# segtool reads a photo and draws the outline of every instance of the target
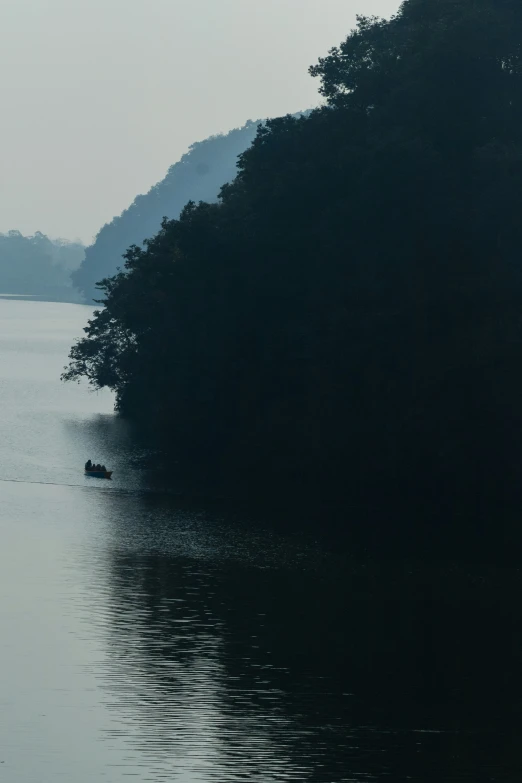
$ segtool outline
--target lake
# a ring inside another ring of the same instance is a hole
[[[472,566],[365,562],[340,552],[294,520],[288,527],[209,507],[186,507],[159,485],[131,429],[112,412],[113,396],[59,380],[71,344],[79,335],[92,309],[86,306],[0,299],[0,781],[11,783],[85,783],[135,780],[189,783],[259,783],[371,781],[516,781],[522,774],[520,755],[522,638],[521,579],[518,571]],[[83,476],[83,465],[88,457],[115,471],[111,483]]]

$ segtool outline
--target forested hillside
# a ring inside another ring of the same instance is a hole
[[[235,177],[238,156],[250,145],[255,136],[258,122],[249,121],[244,127],[233,130],[225,135],[217,135],[191,146],[189,152],[170,168],[165,178],[144,195],[138,195],[130,207],[100,230],[93,245],[87,248],[84,262],[81,267],[73,276],[74,285],[79,289],[87,300],[100,297],[95,284],[103,278],[115,273],[124,262],[122,256],[130,245],[136,244],[141,246],[144,240],[155,235],[160,228],[163,217],[177,218],[185,204],[190,200],[216,201],[221,187]]]
[[[73,289],[70,274],[79,267],[84,257],[85,247],[79,243],[69,242],[65,240],[52,240],[38,232],[31,236],[24,236],[18,231],[11,231],[6,234],[0,234],[0,293],[33,295],[66,301],[79,301],[78,293]]]
[[[328,104],[305,118],[284,117],[267,122],[240,160],[238,175],[215,203],[188,204],[179,220],[166,221],[155,239],[128,252],[125,270],[103,283],[106,306],[89,322],[84,340],[73,348],[67,379],[87,376],[93,385],[114,388],[121,412],[142,422],[199,475],[219,475],[223,486],[234,493],[246,488],[263,496],[292,495],[349,505],[352,524],[377,503],[388,514],[387,534],[412,542],[420,531],[427,546],[435,545],[444,530],[446,542],[478,540],[490,524],[496,526],[495,541],[520,540],[519,525],[501,527],[519,516],[522,457],[522,221],[522,4],[509,0],[407,0],[391,20],[362,17],[347,39],[311,69]]]

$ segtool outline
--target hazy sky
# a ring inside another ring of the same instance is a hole
[[[0,0],[0,83],[1,87],[0,200],[0,232],[15,228],[27,234],[39,230],[51,235],[90,240],[102,225],[129,205],[136,194],[147,191],[195,140],[242,125],[247,119],[284,114],[317,105],[317,81],[307,75],[307,67],[346,37],[358,12],[388,16],[396,10],[400,0]]]

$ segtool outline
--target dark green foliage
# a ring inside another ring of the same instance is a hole
[[[189,204],[178,220],[168,221],[144,249],[130,249],[124,273],[102,284],[106,307],[91,321],[86,338],[74,348],[68,378],[87,375],[93,384],[114,387],[121,410],[159,426],[179,453],[222,470],[223,482],[305,491],[310,495],[368,506],[378,500],[451,519],[515,501],[522,462],[521,274],[522,128],[522,5],[506,0],[407,0],[391,21],[361,18],[348,39],[312,69],[329,104],[306,118],[287,117],[269,121],[240,159],[238,177],[223,189],[219,205]]]
[[[215,201],[222,185],[235,177],[238,155],[248,147],[256,135],[257,123],[250,121],[243,127],[224,135],[218,135],[192,145],[189,152],[170,168],[164,179],[153,187],[147,194],[138,196],[130,207],[100,230],[93,245],[87,248],[84,262],[81,267],[73,276],[74,283],[88,301],[96,297],[96,283],[103,277],[113,274],[123,263],[122,257],[128,247],[133,244],[141,246],[145,238],[155,235],[160,228],[163,217],[177,218],[185,204],[190,200]]]
[[[81,244],[62,240],[52,240],[39,232],[31,236],[23,236],[19,231],[11,231],[6,234],[0,234],[0,293],[34,295],[66,301],[78,301],[79,297],[72,287],[70,276],[71,272],[78,268],[84,256],[84,248]]]

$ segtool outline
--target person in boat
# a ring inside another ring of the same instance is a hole
[[[90,459],[86,462],[85,466],[85,470],[87,471],[92,470],[93,467],[92,462]]]
[[[106,468],[105,465],[102,465],[101,467],[101,471],[105,473],[106,472]]]

